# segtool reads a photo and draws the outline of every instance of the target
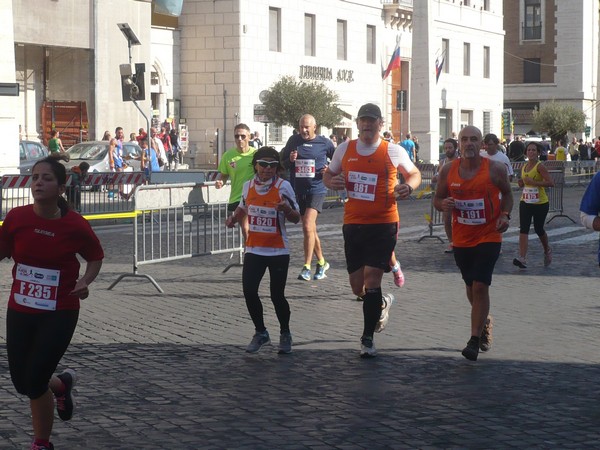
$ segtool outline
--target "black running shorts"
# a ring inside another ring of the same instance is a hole
[[[350,274],[365,266],[375,267],[386,271],[390,270],[389,262],[397,240],[398,222],[385,224],[347,224],[343,225],[344,246],[348,273]]]

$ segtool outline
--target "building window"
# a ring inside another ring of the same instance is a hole
[[[472,125],[473,121],[473,112],[469,110],[461,110],[460,114],[461,118],[460,128],[462,129],[463,128],[467,126]]]
[[[523,40],[541,40],[542,36],[542,23],[541,19],[542,15],[541,0],[525,0],[524,6],[525,10],[524,12],[523,33]]]
[[[464,52],[463,57],[464,57],[463,66],[463,75],[468,76],[470,76],[470,44],[468,43],[464,43],[463,48]]]
[[[490,11],[490,0],[484,0],[483,5],[483,9],[486,11]]]
[[[439,109],[439,123],[440,137],[440,141],[443,141],[451,136],[452,130],[452,110],[448,109]],[[440,145],[440,152],[443,152],[443,145]]]
[[[368,64],[376,64],[376,27],[371,25],[367,25],[366,32],[366,60]]]
[[[278,8],[269,8],[269,50],[276,52],[281,52],[281,10]]]
[[[315,44],[316,34],[315,19],[315,15],[309,14],[305,14],[305,56],[316,56]]]
[[[449,51],[449,40],[447,39],[442,39],[442,54],[440,58],[440,61],[444,60],[444,64],[442,70],[443,73],[449,73],[450,58]]]
[[[283,143],[283,128],[282,126],[278,126],[272,123],[270,123],[268,129],[268,134],[269,138],[268,141],[269,145],[271,145],[275,143]]]
[[[470,0],[463,0],[463,5],[466,6],[470,6]]]
[[[347,22],[343,20],[337,20],[337,60],[347,60]]]
[[[524,72],[523,83],[541,83],[541,67],[540,62],[542,61],[538,58],[534,58],[532,59],[525,59],[523,69],[524,67]]]
[[[490,78],[490,47],[484,46],[483,49],[483,77],[486,78]]]
[[[491,112],[489,111],[484,111],[483,114],[483,128],[482,132],[484,135],[490,133],[491,131]]]

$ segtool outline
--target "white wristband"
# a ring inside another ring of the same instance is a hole
[[[583,212],[580,212],[580,219],[583,226],[589,229],[593,230],[593,223],[597,216],[591,215],[589,215]]]

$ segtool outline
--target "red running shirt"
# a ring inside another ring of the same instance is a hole
[[[8,304],[9,309],[33,314],[56,310],[79,310],[79,298],[69,294],[73,289],[79,276],[80,264],[76,255],[80,255],[87,261],[103,260],[104,254],[100,242],[87,221],[77,213],[69,210],[65,216],[55,220],[45,219],[35,215],[32,204],[10,210],[0,230],[0,248],[14,259],[13,282]]]

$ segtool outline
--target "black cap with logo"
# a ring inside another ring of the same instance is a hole
[[[381,119],[382,117],[381,111],[379,107],[372,103],[367,103],[360,107],[357,116],[358,119],[365,117],[369,117],[375,119]]]

